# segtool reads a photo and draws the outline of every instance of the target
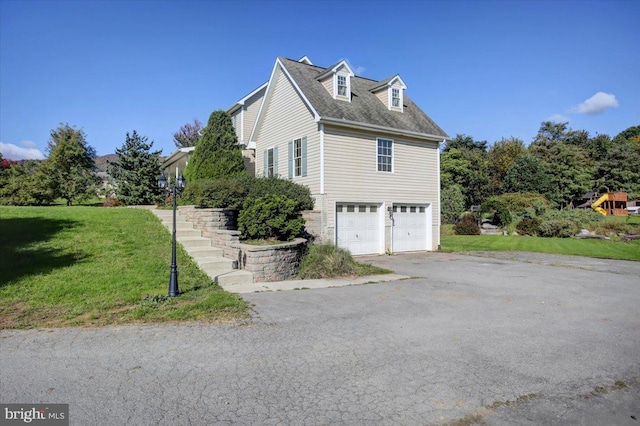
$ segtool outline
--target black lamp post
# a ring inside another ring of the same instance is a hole
[[[158,187],[168,193],[172,193],[173,203],[173,215],[172,238],[172,257],[169,287],[169,296],[174,297],[179,296],[178,275],[178,271],[176,259],[176,199],[178,194],[184,189],[186,182],[181,173],[172,186],[165,177],[163,173],[158,180]]]

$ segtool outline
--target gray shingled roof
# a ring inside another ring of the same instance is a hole
[[[370,90],[375,87],[379,86],[381,82],[356,76],[351,78],[351,86],[352,98],[350,103],[333,99],[333,97],[317,79],[318,74],[327,69],[318,66],[305,64],[289,59],[280,57],[279,59],[321,118],[330,118],[350,121],[437,136],[444,138],[448,138],[447,134],[416,105],[405,93],[403,97],[403,112],[390,111]]]

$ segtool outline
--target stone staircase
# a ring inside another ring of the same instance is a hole
[[[237,261],[231,260],[223,257],[221,249],[212,246],[210,239],[202,236],[202,231],[194,228],[193,223],[187,221],[178,209],[176,217],[176,240],[194,260],[204,272],[208,274],[212,279],[227,291],[234,291],[234,285],[244,285],[253,283],[253,275],[251,272],[237,269]],[[151,210],[162,222],[171,234],[172,231],[172,222],[173,214],[172,210],[162,210],[153,208]]]

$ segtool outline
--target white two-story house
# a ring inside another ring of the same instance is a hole
[[[331,242],[348,249],[354,254],[381,254],[387,251],[397,252],[438,249],[440,236],[440,203],[439,144],[450,137],[407,96],[407,84],[397,75],[378,81],[357,76],[345,60],[329,67],[316,66],[306,57],[297,61],[280,57],[275,62],[269,80],[236,103],[229,110],[250,171],[258,176],[280,176],[309,187],[315,200],[315,209],[320,212],[321,230],[320,240]]]

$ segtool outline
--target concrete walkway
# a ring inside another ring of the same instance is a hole
[[[176,223],[176,240],[194,260],[202,270],[206,273],[226,291],[242,294],[271,291],[276,291],[327,288],[402,280],[410,277],[396,274],[373,275],[369,276],[332,279],[294,280],[258,283],[254,282],[252,273],[244,270],[238,270],[233,260],[222,257],[222,250],[213,246],[210,239],[202,236],[201,231],[194,228],[193,224],[187,221],[178,208]],[[159,218],[168,230],[172,233],[172,210],[162,210],[155,208],[148,209]]]

